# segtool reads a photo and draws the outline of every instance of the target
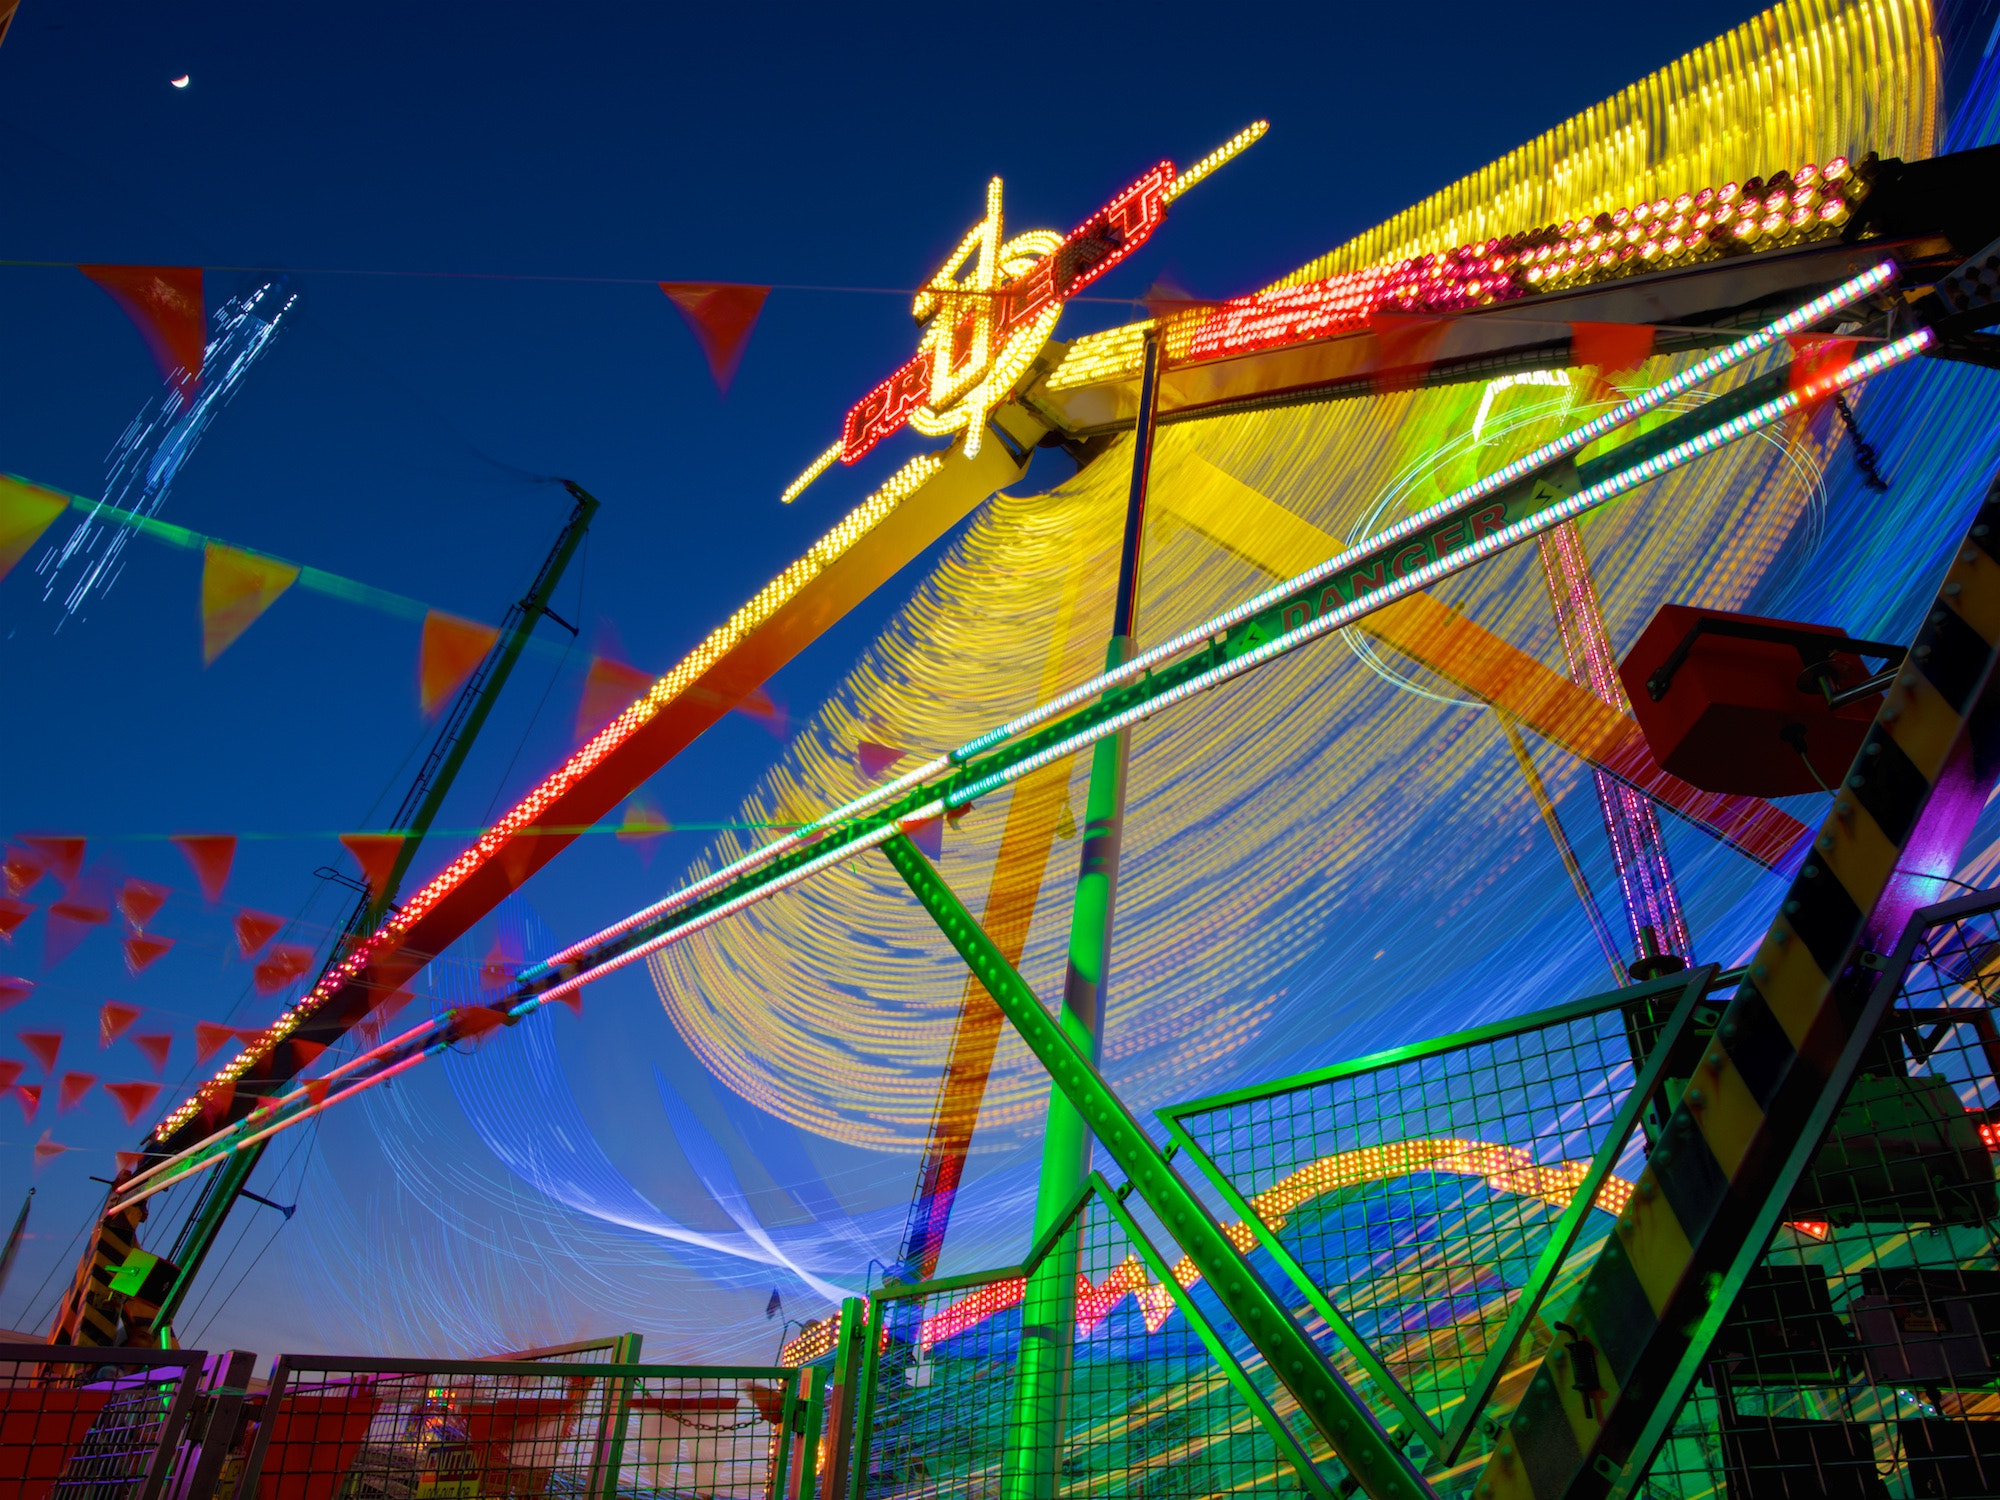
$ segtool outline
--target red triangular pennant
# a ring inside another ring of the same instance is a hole
[[[17,1059],[0,1058],[0,1091],[10,1088],[16,1083],[24,1070],[25,1065]]]
[[[404,845],[404,835],[393,833],[357,833],[340,835],[340,842],[355,859],[372,892],[379,901],[387,890],[389,878]]]
[[[34,982],[17,976],[0,975],[0,1011],[8,1008],[26,998],[34,987]]]
[[[46,1130],[43,1136],[33,1147],[34,1165],[37,1171],[50,1160],[73,1149],[66,1145],[54,1142]]]
[[[1449,319],[1402,314],[1375,312],[1368,318],[1368,331],[1374,342],[1375,387],[1380,390],[1391,391],[1413,388],[1429,370],[1451,325]]]
[[[1652,355],[1655,329],[1647,324],[1575,322],[1571,324],[1571,365],[1575,367],[1593,367],[1604,377],[1636,370]]]
[[[173,948],[175,940],[141,933],[126,938],[123,943],[126,965],[130,973],[136,976]]]
[[[235,918],[234,929],[241,957],[249,959],[285,925],[284,919],[275,915],[245,909]]]
[[[121,1082],[104,1084],[104,1090],[118,1106],[127,1125],[133,1124],[140,1115],[147,1110],[160,1093],[162,1086],[154,1082]]]
[[[12,1090],[23,1111],[24,1120],[32,1122],[38,1110],[42,1090],[40,1085],[16,1084]]]
[[[10,846],[6,849],[4,860],[0,860],[0,876],[4,877],[6,894],[11,897],[22,896],[39,881],[47,868],[46,861],[25,850]]]
[[[232,644],[300,577],[300,567],[277,559],[210,541],[205,546],[201,598],[204,666],[209,666]]]
[[[460,1036],[468,1038],[476,1038],[484,1035],[505,1023],[508,1018],[505,1012],[497,1008],[480,1006],[458,1008],[453,1014],[455,1026]]]
[[[53,1071],[64,1037],[62,1032],[23,1032],[17,1034],[20,1041],[41,1065],[45,1074]]]
[[[20,841],[40,858],[43,868],[52,871],[60,883],[66,886],[74,882],[80,872],[86,849],[86,840],[78,837],[23,836]]]
[[[194,1034],[198,1063],[205,1063],[236,1036],[236,1029],[227,1025],[203,1021],[195,1023]]]
[[[174,1039],[172,1035],[167,1033],[137,1034],[132,1037],[132,1044],[139,1049],[157,1074],[163,1074],[170,1054]]]
[[[80,265],[76,268],[104,289],[138,328],[163,376],[185,384],[198,385],[201,379],[205,344],[205,319],[201,267]]]
[[[302,1085],[308,1097],[310,1106],[315,1109],[322,1107],[325,1103],[331,1088],[330,1080],[322,1079],[305,1080]]]
[[[493,646],[499,635],[496,628],[433,610],[426,614],[422,633],[419,664],[419,693],[422,712],[427,717],[435,713],[447,698],[456,693]]]
[[[272,948],[264,961],[258,964],[253,971],[253,983],[260,994],[268,995],[278,992],[299,979],[309,970],[314,956],[311,948],[298,945],[277,945]]]
[[[616,836],[621,841],[646,842],[673,831],[673,827],[656,806],[642,796],[635,796],[627,802]]]
[[[404,989],[397,989],[388,992],[376,1002],[359,1028],[365,1038],[371,1045],[379,1039],[384,1029],[413,997],[411,991]]]
[[[655,678],[642,670],[603,656],[594,656],[586,678],[575,726],[575,736],[580,741],[595,733],[651,688]]]
[[[134,1171],[144,1159],[144,1153],[139,1151],[114,1151],[115,1175],[122,1177]],[[127,1124],[132,1123],[132,1119],[128,1117]]]
[[[229,876],[237,843],[234,835],[180,835],[171,839],[187,859],[196,876],[205,899],[212,904],[219,901]]]
[[[142,1014],[141,1008],[127,1003],[111,1001],[100,1006],[100,1047],[107,1047],[130,1028]]]
[[[212,1132],[224,1123],[233,1103],[236,1087],[235,1079],[209,1083],[200,1093],[199,1122],[204,1131]]]
[[[1826,379],[1852,361],[1857,345],[1856,339],[1811,334],[1794,335],[1787,338],[1793,360],[1788,377],[1788,388],[1791,393],[1805,395],[1809,405],[1824,399],[1832,393]]]
[[[944,822],[943,817],[934,817],[917,824],[904,826],[904,831],[913,843],[931,859],[935,861],[942,859]]]
[[[127,879],[117,897],[117,907],[134,930],[143,930],[160,909],[171,892],[169,887],[135,879]]]
[[[771,289],[767,286],[710,283],[660,282],[660,288],[680,312],[699,343],[719,389],[726,391],[733,379],[754,324]]]
[[[574,989],[553,997],[556,1003],[560,1003],[571,1009],[577,1016],[581,1017],[583,1013],[583,1007],[580,989]]]
[[[735,711],[742,713],[763,725],[778,737],[783,738],[786,731],[786,716],[783,708],[764,687],[759,686],[751,689],[737,705]]]
[[[110,907],[94,892],[81,887],[99,885],[99,879],[95,875],[49,907],[44,935],[46,964],[52,967],[73,952],[92,928],[106,924],[110,918]]]
[[[69,508],[69,497],[8,476],[0,476],[0,580],[5,577],[63,512]]]
[[[0,936],[9,940],[35,909],[33,905],[11,898],[0,898]]]
[[[858,741],[856,747],[857,761],[863,778],[872,782],[906,756],[906,751],[875,741],[864,739]]]
[[[58,1107],[60,1112],[67,1112],[77,1107],[97,1081],[97,1075],[75,1072],[66,1072],[60,1081]]]
[[[327,1049],[327,1044],[309,1041],[298,1037],[292,1037],[289,1042],[298,1069],[302,1070],[313,1065]]]

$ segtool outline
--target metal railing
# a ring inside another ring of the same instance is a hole
[[[510,1360],[372,1359],[285,1355],[274,1366],[234,1489],[219,1494],[278,1500],[534,1500],[544,1496],[615,1500],[619,1497],[700,1496],[723,1500],[809,1500],[817,1457],[809,1440],[818,1380],[812,1373],[769,1367],[689,1366]]]
[[[178,1500],[200,1461],[200,1440],[190,1433],[190,1420],[207,1358],[200,1352],[94,1348],[0,1343],[0,1500]]]

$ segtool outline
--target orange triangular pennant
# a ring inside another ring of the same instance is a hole
[[[103,288],[137,326],[164,377],[196,385],[201,380],[205,341],[205,318],[200,267],[80,265],[76,268]]]
[[[67,497],[11,477],[0,476],[0,580],[16,565],[48,528],[69,507]]]
[[[133,1025],[142,1013],[141,1008],[126,1003],[111,1001],[100,1006],[100,1047],[107,1047]]]
[[[733,379],[752,330],[771,287],[740,284],[661,282],[659,287],[680,312],[699,343],[719,389],[726,391]]]
[[[117,1104],[127,1125],[131,1125],[153,1102],[161,1091],[162,1085],[154,1082],[105,1083],[104,1090]],[[121,1170],[126,1169],[124,1158],[130,1155],[135,1165],[140,1153],[119,1153]]]
[[[420,650],[419,673],[420,704],[424,715],[431,716],[449,696],[455,693],[489,652],[499,635],[496,628],[430,609],[425,616]]]
[[[219,901],[232,867],[237,841],[234,835],[182,835],[172,837],[171,842],[179,848],[195,873],[205,899],[211,903]]]
[[[359,833],[340,835],[340,842],[356,860],[373,894],[380,901],[388,890],[389,879],[404,843],[404,835],[393,833]]]
[[[603,656],[594,656],[586,678],[575,727],[576,738],[580,741],[593,734],[651,688],[655,678],[642,670]]]
[[[301,573],[298,566],[211,541],[206,544],[201,591],[204,666],[211,664],[295,582]]]
[[[274,915],[246,909],[240,912],[235,920],[234,929],[241,956],[246,959],[250,958],[284,926],[284,919]]]

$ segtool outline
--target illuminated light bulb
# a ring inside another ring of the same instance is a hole
[[[1761,227],[1764,234],[1771,235],[1781,233],[1787,224],[1786,216],[1779,212],[1769,212],[1762,221]]]
[[[1734,225],[1735,236],[1743,241],[1753,242],[1763,234],[1762,221],[1746,212]]]
[[[1584,250],[1590,254],[1594,255],[1602,248],[1605,242],[1605,236],[1601,233],[1594,233],[1584,241]]]
[[[1617,252],[1607,249],[1597,255],[1596,262],[1600,267],[1609,267],[1617,261]]]
[[[1703,189],[1700,194],[1683,192],[1674,199],[1673,206],[1676,212],[1684,214],[1695,208],[1712,196],[1712,189]]]
[[[1795,208],[1808,207],[1817,203],[1819,196],[1819,190],[1814,186],[1808,185],[1796,188],[1791,197],[1791,205]]]
[[[1817,211],[1820,221],[1837,227],[1846,224],[1852,215],[1846,202],[1839,198],[1832,198],[1821,205]]]
[[[1819,170],[1816,165],[1809,163],[1800,168],[1793,176],[1794,188],[1801,188],[1814,184],[1820,176]]]
[[[1678,246],[1678,241],[1670,239],[1665,242],[1657,240],[1648,240],[1641,248],[1641,256],[1648,261],[1658,260],[1665,253],[1668,245]]]
[[[1777,213],[1788,209],[1790,205],[1790,195],[1786,192],[1780,191],[1768,194],[1763,200],[1763,206],[1766,214]]]
[[[1741,194],[1741,190],[1738,184],[1734,182],[1728,182],[1717,192],[1716,199],[1719,203],[1726,205],[1733,204]]]
[[[1715,219],[1715,215],[1705,209],[1695,213],[1692,217],[1691,224],[1693,229],[1698,233],[1706,230]]]
[[[1808,203],[1794,208],[1787,221],[1793,229],[1801,230],[1810,227],[1817,219],[1816,209]]]
[[[1633,211],[1628,208],[1620,207],[1609,215],[1611,225],[1622,229],[1630,220]]]
[[[1823,179],[1830,184],[1843,183],[1853,176],[1849,160],[1843,156],[1837,156],[1827,163],[1822,172]]]
[[[1671,256],[1679,253],[1683,246],[1683,241],[1679,235],[1669,235],[1662,243],[1661,248],[1665,254]]]

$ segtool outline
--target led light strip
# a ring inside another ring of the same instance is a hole
[[[1192,648],[1291,595],[1404,538],[1429,527],[1441,517],[1514,482],[1656,408],[1702,382],[1883,286],[1898,273],[1894,261],[1884,261],[1773,323],[1720,350],[1626,402],[1328,560],[1139,655],[1122,666],[1053,699],[959,747],[949,758],[961,764],[995,745],[1015,737]]]
[[[1844,387],[1908,360],[1933,345],[1936,336],[1927,328],[1883,346],[1868,355],[1592,485],[1561,502],[1489,534],[1309,622],[1305,622],[1236,657],[949,793],[903,820],[913,823],[971,802],[1027,774],[1145,719],[1155,712],[1243,674],[1272,659],[1569,520],[1653,478],[1765,426]],[[642,954],[650,954],[803,878],[807,874],[887,840],[899,825],[887,825],[768,884],[742,894],[715,910],[570,977],[543,998],[569,994]],[[1256,610],[1245,604],[1221,619],[1243,618]],[[1201,632],[1203,640],[1216,633],[1213,628]],[[1126,674],[1107,674],[1100,684]],[[825,818],[848,815],[843,808]],[[1281,586],[1277,598],[1292,591]]]
[[[1757,331],[1703,359],[1635,397],[1357,545],[1194,628],[972,740],[952,752],[831,811],[657,902],[523,970],[519,978],[529,982],[681,907],[938,774],[1097,697],[1110,688],[1212,639],[1217,634],[1363,557],[1423,529],[1443,515],[1495,491],[1580,448],[1890,282],[1899,270],[1893,261],[1884,261]],[[1263,132],[1255,125],[1243,133],[1253,140]]]
[[[1165,201],[1170,203],[1260,139],[1269,129],[1268,121],[1258,120],[1192,165],[1167,186],[1163,195]]]
[[[590,983],[663,949],[822,871],[1142,720],[1157,711],[1233,679],[1287,652],[1569,520],[1640,485],[1870,376],[1904,362],[1934,345],[1935,334],[1924,328],[1584,489],[1555,505],[1517,521],[1177,685],[856,838],[681,924],[607,958],[508,1009],[517,1019],[552,1001],[566,999]],[[706,891],[825,828],[916,784],[947,763],[942,758],[907,774],[719,872],[605,931],[621,935]],[[439,1041],[327,1099],[234,1142],[232,1152],[268,1137],[420,1061],[449,1042]],[[230,1155],[220,1151],[117,1205],[130,1206]],[[593,939],[523,973],[523,983],[594,946]],[[345,1072],[426,1032],[420,1027],[335,1071]],[[224,1132],[148,1170],[152,1176],[227,1137]],[[1246,604],[1222,619],[1254,611]],[[284,1097],[289,1103],[308,1091],[302,1088]]]

